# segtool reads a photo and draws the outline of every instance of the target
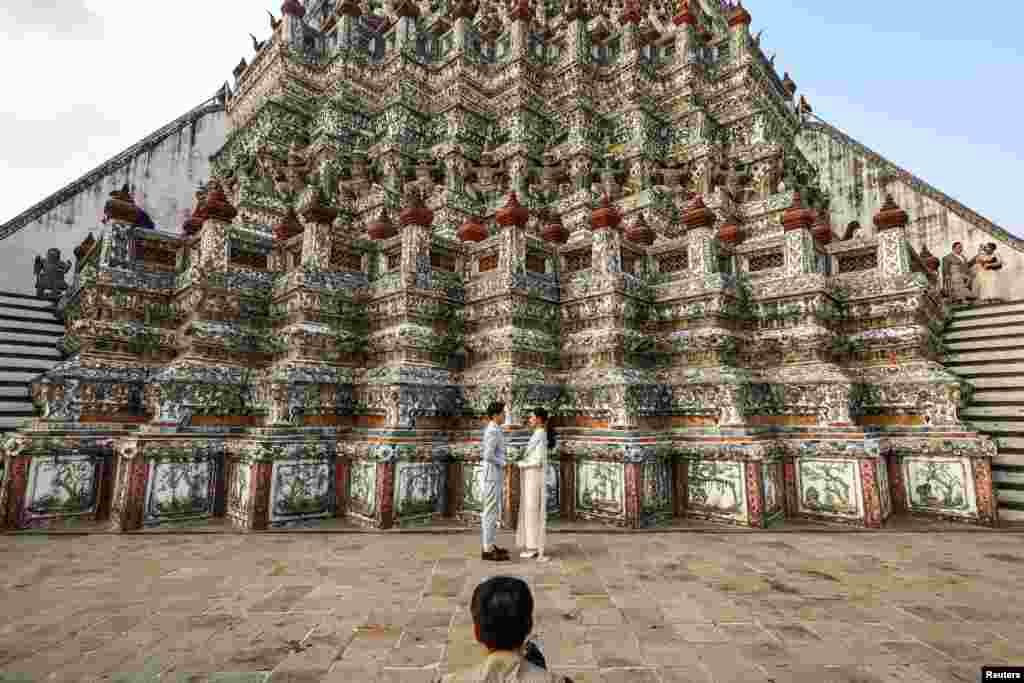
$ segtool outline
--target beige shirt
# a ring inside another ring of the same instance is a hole
[[[518,652],[496,651],[489,655],[483,663],[475,667],[458,672],[448,674],[442,679],[442,683],[573,683],[566,677],[554,674],[527,661]]]

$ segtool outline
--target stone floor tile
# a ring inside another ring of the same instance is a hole
[[[378,674],[376,681],[379,683],[439,683],[443,675],[442,671],[436,668],[392,668],[384,667]]]
[[[627,669],[602,669],[600,671],[600,679],[602,683],[660,683],[657,671],[653,669],[641,669],[637,668]]]

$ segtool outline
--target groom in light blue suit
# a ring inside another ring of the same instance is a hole
[[[506,445],[501,425],[505,410],[504,403],[497,402],[489,405],[487,409],[488,422],[483,433],[481,459],[484,471],[483,488],[483,504],[481,516],[482,538],[482,559],[492,561],[509,561],[508,551],[495,545],[495,541],[498,517],[503,491]]]

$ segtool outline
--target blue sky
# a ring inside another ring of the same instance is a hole
[[[1024,178],[1024,141],[1019,130],[1024,104],[1024,53],[1019,32],[1024,20],[1024,5],[1006,0],[982,5],[912,1],[859,0],[855,2],[748,0],[744,3],[753,16],[752,32],[764,29],[761,44],[768,55],[776,52],[776,68],[789,71],[817,114],[876,151],[1017,236],[1024,236],[1024,205],[1020,200]]]
[[[959,3],[792,0],[744,0],[754,19],[752,31],[764,30],[762,45],[781,71],[788,70],[819,116],[1011,232],[1024,236],[1024,209],[1018,199],[1024,163],[1024,144],[1015,128],[1021,112],[1024,57],[1017,33],[1024,22],[1024,6],[1004,0],[977,8]],[[0,105],[0,225],[213,94],[242,56],[252,57],[250,31],[262,40],[269,32],[266,8],[279,15],[279,0],[260,4],[247,0],[178,0],[173,3],[126,3],[121,0],[63,0],[59,3],[12,3],[0,8],[0,62],[5,63],[5,95]]]

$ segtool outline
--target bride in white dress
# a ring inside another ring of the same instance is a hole
[[[980,253],[974,260],[975,273],[973,283],[973,287],[978,303],[989,303],[999,300],[998,276],[997,271],[1002,268],[1002,260],[995,254],[996,246],[993,242],[984,245]]]

